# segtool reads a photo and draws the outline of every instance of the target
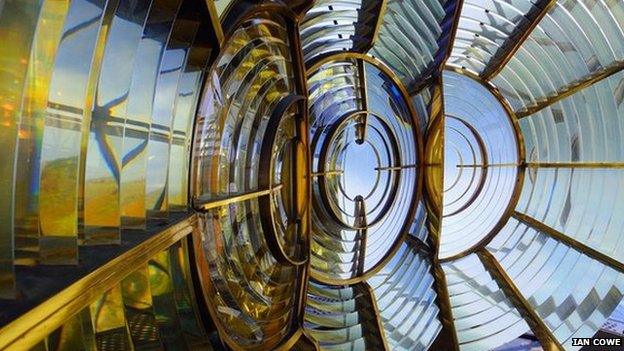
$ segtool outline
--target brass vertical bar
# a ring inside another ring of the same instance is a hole
[[[485,80],[489,81],[501,71],[516,53],[540,22],[555,5],[558,0],[539,0],[524,17],[524,21],[517,25],[512,32],[490,60],[480,76]]]
[[[453,23],[450,32],[449,31],[450,36],[447,43],[447,47],[445,49],[445,55],[444,59],[443,64],[445,64],[451,54],[453,47],[454,42],[461,17],[461,13],[463,6],[464,0],[456,0],[456,6],[454,10]],[[442,69],[443,65],[439,68]]]
[[[359,84],[360,91],[362,104],[361,109],[368,112],[368,94],[366,74],[365,67],[365,62],[362,60],[357,60],[357,65]]]
[[[446,63],[448,59],[451,55],[453,48],[454,41],[456,36],[459,25],[459,22],[461,18],[461,14],[463,6],[464,0],[455,0],[455,6],[452,25],[449,34],[448,40],[446,44],[444,55],[440,65],[435,68],[439,71],[443,70]]]
[[[309,176],[312,162],[309,150],[309,121],[307,75],[300,35],[299,25],[299,21],[294,21],[290,23],[290,29],[289,39],[291,43],[292,51],[292,59],[296,81],[297,93],[305,98],[300,105],[300,116],[298,126],[298,133],[301,145],[305,151],[304,155],[298,155],[301,159],[296,164],[296,177],[301,183],[297,185],[302,191],[297,192],[297,203],[301,204],[302,210],[300,221],[300,227],[302,232],[303,248],[306,252],[308,258],[306,264],[302,265],[297,271],[299,278],[297,285],[296,309],[295,327],[303,330],[307,293],[308,283],[310,272],[310,231],[312,226],[311,217],[311,203],[312,193],[311,184]],[[304,2],[300,15],[302,17],[309,8],[313,6],[313,2]]]
[[[434,78],[432,88],[432,97],[429,108],[430,117],[427,132],[427,142],[425,154],[425,176],[428,181],[425,190],[425,195],[427,210],[427,226],[429,230],[429,244],[433,251],[432,267],[434,280],[434,287],[437,295],[436,299],[440,312],[440,318],[443,328],[431,347],[432,350],[459,350],[459,343],[452,313],[452,308],[449,296],[446,277],[438,259],[442,218],[443,185],[444,143],[444,122],[445,118],[442,73],[438,72]]]
[[[527,108],[527,109],[516,112],[517,118],[524,118],[529,116],[576,93],[592,85],[624,70],[624,61],[619,61],[595,73],[589,75],[584,79],[566,87],[558,91],[556,95],[547,98],[534,105]]]
[[[222,47],[224,40],[224,34],[220,19],[213,0],[205,0],[213,30],[218,42],[217,47]]]
[[[543,348],[548,351],[553,350],[564,350],[563,346],[559,342],[537,313],[534,308],[524,297],[511,278],[507,274],[492,254],[486,249],[481,249],[476,253],[484,266],[518,311],[522,315],[533,332],[540,342]]]
[[[355,217],[354,226],[358,228],[357,235],[359,238],[357,262],[357,275],[359,276],[364,273],[364,265],[366,256],[367,236],[367,227],[366,208],[364,200],[362,196],[358,195],[355,199],[355,203],[354,216]]]
[[[429,120],[426,133],[426,137],[427,143],[425,149],[424,164],[426,183],[425,192],[425,196],[428,215],[427,222],[429,233],[429,238],[431,246],[437,258],[440,243],[439,236],[442,215],[443,187],[444,141],[444,102],[442,80],[442,75],[438,73],[433,84],[431,94],[432,96],[428,111],[429,113]]]
[[[366,281],[361,283],[368,294],[368,297],[370,302],[370,306],[375,317],[375,325],[378,331],[384,350],[390,350],[385,333],[385,331],[381,315],[381,313],[377,304],[377,300],[373,289]]]
[[[440,310],[439,319],[442,325],[442,329],[434,341],[429,350],[459,351],[459,343],[453,317],[452,310],[445,273],[440,264],[435,259],[432,266],[434,281],[434,287],[437,296],[436,299],[438,306]]]
[[[383,20],[386,12],[387,6],[387,0],[377,0],[375,6],[375,7],[370,11],[377,14],[374,24],[371,26],[372,30],[369,37],[367,42],[363,45],[359,51],[363,53],[366,53],[372,49],[375,43],[379,36],[379,33],[383,24]]]
[[[434,62],[430,65],[422,72],[418,81],[408,87],[409,96],[413,96],[418,94],[426,87],[435,84],[437,77],[437,73],[445,69],[446,63],[451,55],[453,49],[453,45],[457,32],[464,0],[458,0],[454,1],[450,0],[446,4],[454,3],[451,15],[448,9],[444,20],[441,24],[443,31],[449,34],[445,36],[441,36],[438,40],[438,44],[440,48],[435,55]],[[448,27],[448,21],[451,21],[450,27],[448,32],[444,30]]]
[[[551,237],[584,254],[620,272],[624,272],[624,263],[621,262],[598,251],[575,239],[570,237],[559,231],[525,214],[515,211],[512,216],[519,221],[532,228]]]

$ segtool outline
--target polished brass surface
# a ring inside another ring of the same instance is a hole
[[[444,143],[444,119],[445,121],[442,75],[438,73],[434,77],[434,82],[430,89],[432,97],[429,107],[429,122],[426,134],[427,143],[425,153],[425,191],[426,207],[428,215],[426,224],[429,231],[429,245],[432,249],[433,259],[432,273],[434,278],[434,286],[437,296],[437,304],[440,310],[440,320],[442,324],[442,330],[432,345],[432,349],[459,351],[459,343],[455,327],[445,274],[438,260],[442,218],[443,185]]]
[[[438,350],[459,351],[460,347],[453,316],[445,274],[440,264],[434,259],[433,272],[432,272],[435,280],[434,287],[437,294],[437,303],[440,309],[440,313],[439,318],[443,326],[441,331],[431,347],[431,350]]]
[[[204,0],[207,6],[211,24],[212,24],[212,28],[217,38],[219,47],[223,46],[224,39],[224,35],[223,31],[217,10],[215,6],[215,0]]]
[[[62,325],[100,295],[113,288],[121,281],[139,267],[143,266],[154,256],[190,234],[197,221],[196,215],[191,215],[186,219],[147,240],[120,256],[110,261],[81,279],[69,286],[61,292],[51,297],[43,303],[7,325],[0,330],[0,349],[6,349],[23,350],[33,346],[53,330]]]
[[[442,90],[442,75],[436,75],[435,84],[431,87],[432,93],[432,97],[428,112],[430,117],[426,133],[426,138],[427,142],[425,152],[425,194],[427,209],[429,215],[427,225],[430,232],[431,245],[434,249],[436,258],[439,250],[442,213],[443,179],[443,174],[444,154],[443,150],[444,142],[444,121],[445,117],[444,108],[444,98]]]
[[[382,345],[383,345],[383,349],[387,351],[391,349],[388,347],[387,339],[385,335],[385,329],[382,322],[381,318],[381,314],[378,307],[377,303],[377,299],[375,295],[374,291],[368,283],[364,282],[363,284],[364,288],[368,293],[368,295],[373,312],[375,316],[376,326],[381,337]]]
[[[277,185],[270,189],[262,190],[239,195],[223,199],[205,202],[203,202],[196,198],[195,206],[198,210],[205,211],[216,208],[228,205],[229,204],[245,201],[258,198],[263,196],[267,196],[278,192],[282,189],[282,185]]]
[[[539,340],[543,348],[548,351],[555,350],[563,351],[563,347],[556,338],[528,301],[524,297],[518,288],[500,265],[495,257],[486,249],[482,249],[476,252],[478,256],[487,270],[507,296],[513,303],[516,308],[525,319],[531,328],[534,334]]]

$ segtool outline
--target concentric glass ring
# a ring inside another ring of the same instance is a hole
[[[308,72],[311,149],[313,154],[312,171],[313,214],[311,244],[311,276],[324,283],[347,284],[362,280],[383,265],[397,249],[409,226],[418,201],[420,176],[417,167],[419,148],[419,138],[410,103],[384,68],[379,68],[374,60],[364,57],[343,59],[338,58],[320,63]],[[376,89],[370,89],[367,84],[375,85]]]

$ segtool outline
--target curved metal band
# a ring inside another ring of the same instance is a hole
[[[340,117],[331,127],[323,141],[321,148],[319,163],[321,178],[324,180],[327,178],[323,175],[327,171],[325,168],[329,145],[340,128],[340,127],[355,117],[362,114],[369,114],[374,116],[383,122],[383,126],[386,131],[392,138],[389,140],[392,148],[392,152],[395,157],[393,161],[396,165],[401,163],[399,155],[399,148],[396,142],[396,138],[384,119],[376,114],[368,111],[363,111],[359,111],[349,112]],[[327,211],[331,219],[338,225],[346,229],[359,230],[372,226],[384,218],[382,215],[367,223],[367,227],[358,227],[350,225],[341,220],[337,214],[333,211]],[[327,208],[334,209],[330,203],[328,198],[329,194],[325,181],[319,181],[318,184],[322,194],[321,200]],[[394,199],[400,179],[400,173],[394,180],[390,187],[390,193],[389,198]],[[393,204],[393,201],[386,201],[381,213],[387,212]]]
[[[443,218],[452,216],[461,212],[468,208],[478,197],[483,189],[488,175],[488,168],[483,168],[483,174],[480,178],[477,188],[465,204],[458,209],[451,213],[442,216]],[[462,119],[453,115],[447,114],[446,116],[453,119],[457,120],[469,129],[477,141],[479,149],[484,158],[485,164],[487,164],[488,157],[486,148],[483,140],[476,129],[471,125]]]
[[[457,254],[447,257],[439,259],[440,262],[447,262],[462,258],[478,251],[482,248],[486,247],[507,223],[514,212],[519,200],[523,186],[526,168],[518,166],[516,181],[511,198],[501,217],[491,231],[478,242],[469,248]],[[516,140],[518,160],[519,165],[525,164],[525,150],[524,139],[516,116],[506,99],[502,95],[496,86],[478,76],[466,70],[453,66],[447,65],[444,70],[452,71],[466,76],[474,80],[484,86],[499,102],[505,111],[514,130]]]
[[[307,76],[309,77],[325,64],[331,62],[345,60],[351,58],[364,61],[374,66],[382,72],[399,90],[412,120],[412,127],[419,166],[422,169],[424,158],[423,142],[416,111],[413,105],[408,92],[399,79],[387,66],[380,61],[370,56],[364,54],[353,52],[345,52],[335,53],[321,57],[317,60],[307,70]],[[310,271],[310,278],[323,284],[332,285],[352,285],[366,280],[381,270],[393,257],[407,237],[411,225],[411,221],[406,221],[401,228],[399,235],[389,250],[384,255],[375,266],[358,276],[347,279],[334,279],[319,274],[312,269]],[[413,218],[415,214],[422,195],[423,185],[423,176],[424,172],[416,172],[416,185],[413,189],[412,198],[413,200],[407,213],[405,218]]]
[[[273,186],[272,182],[275,139],[278,131],[280,123],[286,113],[291,107],[304,101],[305,97],[299,95],[291,94],[284,97],[278,102],[269,119],[261,149],[259,163],[260,172],[258,181],[261,188],[270,188]],[[279,263],[298,266],[306,263],[308,259],[304,249],[298,253],[300,257],[290,257],[283,248],[277,236],[277,231],[274,224],[275,211],[273,211],[272,198],[272,194],[258,198],[259,208],[262,228],[270,251],[274,257]],[[297,195],[296,184],[291,186],[287,190],[292,198],[293,206],[291,207],[296,207]],[[290,222],[293,218],[292,216],[297,217],[296,209],[290,209],[288,221]],[[307,248],[306,242],[299,242],[295,245],[301,244],[303,248]],[[300,219],[296,218],[294,221],[298,228]],[[301,140],[301,135],[296,135],[295,141]],[[296,161],[291,166],[296,173]],[[296,145],[292,155],[296,158]]]

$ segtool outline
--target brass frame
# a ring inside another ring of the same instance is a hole
[[[377,304],[377,299],[375,295],[374,290],[367,282],[362,282],[363,287],[367,291],[371,306],[375,315],[376,325],[385,351],[391,350],[387,343],[387,339],[385,335],[385,329],[383,325],[383,322],[381,318],[381,314]]]
[[[500,288],[525,320],[546,351],[557,350],[563,351],[564,349],[552,332],[545,324],[535,310],[522,294],[511,278],[507,274],[504,269],[487,249],[484,248],[476,252],[478,256],[485,268],[490,274]]]
[[[431,66],[424,70],[420,77],[421,80],[408,87],[407,86],[410,96],[419,94],[423,89],[435,83],[437,78],[437,73],[441,72],[446,68],[446,64],[452,53],[454,43],[464,3],[464,0],[455,0],[455,8],[453,14],[452,25],[447,39],[446,46],[442,47],[435,53],[434,57],[438,56],[438,54],[444,49],[444,53],[441,59],[434,59],[434,60]]]
[[[427,214],[427,226],[429,230],[428,242],[431,249],[431,272],[434,279],[433,287],[436,293],[436,301],[440,311],[439,319],[442,325],[442,329],[434,341],[430,349],[436,349],[452,351],[459,351],[459,343],[454,321],[446,277],[438,258],[440,243],[442,217],[443,189],[434,188],[435,181],[430,181],[425,188],[424,196]],[[440,177],[438,186],[443,187],[444,141],[444,119],[445,121],[443,86],[443,80],[441,72],[436,72],[432,79],[432,94],[429,110],[430,117],[428,122],[427,135],[426,155],[425,178],[430,179]],[[439,174],[431,168],[440,168]],[[434,138],[436,134],[440,140]],[[438,155],[439,149],[443,150]]]
[[[440,312],[439,319],[442,325],[442,329],[431,346],[429,350],[459,351],[460,349],[458,337],[454,322],[450,297],[448,290],[448,286],[445,273],[439,262],[437,262],[435,258],[432,267],[432,271],[434,279],[434,287],[437,295],[436,299]]]
[[[476,189],[470,198],[458,209],[451,213],[442,216],[442,218],[452,216],[458,213],[463,211],[467,208],[477,199],[479,195],[482,191],[486,181],[488,177],[488,171],[487,169],[489,164],[488,161],[489,157],[483,140],[480,135],[474,127],[470,124],[466,122],[458,116],[456,116],[449,114],[445,114],[445,122],[447,117],[454,119],[458,121],[468,128],[473,135],[477,142],[479,149],[483,158],[484,165],[482,174],[479,179],[478,184]]]
[[[195,210],[203,212],[216,208],[229,205],[230,204],[237,203],[261,197],[270,195],[279,191],[282,189],[283,185],[280,184],[274,187],[268,189],[255,191],[221,199],[215,199],[211,201],[203,202],[196,199],[193,202]]]
[[[129,250],[104,264],[39,305],[0,329],[0,349],[24,350],[33,347],[54,330],[61,326],[102,294],[116,286],[123,279],[142,265],[146,265],[152,257],[188,236],[197,227],[197,215],[193,214],[158,233]]]
[[[334,175],[331,170],[326,172],[324,168],[326,163],[327,149],[331,144],[335,135],[341,126],[361,115],[365,115],[365,125],[368,120],[368,115],[372,115],[383,123],[386,130],[393,138],[390,142],[393,153],[398,157],[392,160],[400,165],[399,151],[399,147],[395,142],[396,138],[392,132],[388,127],[385,118],[373,112],[366,110],[356,110],[358,111],[349,112],[338,118],[335,124],[328,129],[326,138],[321,148],[319,164],[320,170],[315,174],[319,174],[324,178],[325,174]],[[328,211],[331,217],[337,224],[346,228],[359,230],[364,229],[373,225],[384,217],[381,216],[374,221],[367,222],[366,228],[353,225],[349,225],[341,221],[332,205],[327,199],[329,195],[325,181],[317,181],[322,195],[321,202],[324,203],[324,208],[329,208],[333,211]],[[393,198],[396,192],[398,185],[399,179],[395,178],[390,189],[391,190],[389,198]],[[383,208],[383,212],[387,210],[392,206],[392,202],[387,202]],[[403,169],[402,167],[392,167],[398,170]],[[366,135],[366,126],[363,134]],[[340,171],[341,175],[345,171]]]
[[[444,57],[442,61],[439,66],[436,70],[441,71],[445,68],[446,64],[452,53],[454,43],[461,18],[461,15],[464,4],[464,0],[456,0],[456,6],[453,17],[453,24],[451,28],[450,33],[448,40]]]
[[[483,80],[488,82],[499,73],[500,73],[541,21],[557,2],[557,0],[539,0],[531,11],[524,16],[529,21],[520,23],[514,28],[512,32],[490,60],[485,68],[480,75]]]
[[[387,0],[378,0],[379,2],[378,8],[378,12],[375,23],[373,27],[373,30],[368,42],[364,46],[361,51],[363,53],[368,53],[374,46],[379,36],[379,33],[381,29],[385,15],[387,7]]]
[[[223,45],[224,41],[224,35],[222,26],[215,6],[214,0],[204,0],[208,9],[210,17],[210,21],[212,25],[214,32],[218,42],[219,49]]]

